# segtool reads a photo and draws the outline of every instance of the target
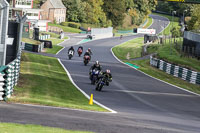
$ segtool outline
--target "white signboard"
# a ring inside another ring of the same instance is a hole
[[[154,29],[148,29],[138,28],[137,31],[137,33],[146,34],[156,34],[156,30]]]

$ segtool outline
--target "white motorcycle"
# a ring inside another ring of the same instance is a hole
[[[69,60],[71,60],[72,56],[73,58],[74,53],[73,49],[72,51],[71,49],[68,54]]]

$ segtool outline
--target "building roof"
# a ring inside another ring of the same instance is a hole
[[[50,1],[54,8],[66,8],[63,4],[61,0],[50,0]]]

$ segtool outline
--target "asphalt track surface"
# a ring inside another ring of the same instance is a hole
[[[111,49],[112,47],[127,41],[142,36],[140,35],[132,36],[125,37],[121,40],[118,38],[112,38],[93,41],[87,43],[81,44],[85,50],[90,47],[93,52],[92,61],[88,66],[84,66],[82,57],[78,57],[77,53],[71,60],[67,60],[67,50],[70,46],[76,44],[68,42],[60,45],[66,46],[57,56],[70,73],[73,80],[81,89],[89,95],[94,93],[94,99],[104,105],[118,112],[117,114],[107,113],[101,113],[64,109],[44,107],[38,107],[13,104],[0,103],[0,122],[10,122],[28,124],[36,124],[48,126],[57,127],[68,129],[91,131],[105,133],[200,133],[200,97],[194,94],[182,90],[147,76],[140,72],[121,63],[112,56]],[[108,68],[111,70],[113,77],[113,82],[108,86],[104,87],[102,92],[95,91],[95,86],[91,85],[88,76],[89,69],[96,59],[100,62],[104,70]],[[160,25],[164,22],[167,23],[166,19],[158,16],[153,16],[154,22],[151,27],[156,28],[159,33],[162,29]],[[79,48],[77,44],[74,48]]]

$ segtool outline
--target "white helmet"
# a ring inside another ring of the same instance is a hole
[[[99,61],[96,61],[95,64],[98,65],[99,65]]]
[[[108,69],[107,68],[106,73],[110,73],[110,70]]]

